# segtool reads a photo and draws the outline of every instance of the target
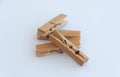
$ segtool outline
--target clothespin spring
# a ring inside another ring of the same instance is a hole
[[[75,51],[75,54],[80,54],[80,51],[79,50],[75,50],[72,45],[67,44],[67,42],[68,41],[64,40],[62,42],[67,45],[68,51],[69,54],[71,48],[72,49]]]

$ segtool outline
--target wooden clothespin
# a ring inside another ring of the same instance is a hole
[[[61,34],[63,34],[66,38],[75,38],[76,37],[76,38],[79,38],[80,37],[80,31],[75,31],[75,30],[59,30],[57,29]],[[38,40],[49,40],[48,38],[41,36],[41,32],[39,28],[37,32],[37,37],[38,37]],[[54,32],[50,33],[50,34],[54,34]],[[49,34],[48,35],[49,35]]]
[[[36,55],[37,57],[49,55],[59,53],[63,53],[63,51],[55,45],[52,43],[48,43],[46,44],[40,44],[36,45]],[[78,38],[72,38],[67,40],[71,41],[77,48],[79,48],[79,42]]]
[[[61,14],[57,16],[45,24],[43,26],[39,28],[37,33],[38,39],[47,39],[48,38],[48,34],[52,33],[53,31],[61,27],[65,24],[66,24],[66,21],[64,20],[66,16],[67,15]]]
[[[40,44],[36,45],[36,56],[39,56],[37,57],[42,56],[49,55],[58,53],[62,53],[64,51],[61,51],[61,49],[57,47],[52,43],[48,43],[46,44]],[[80,46],[80,31],[66,30],[57,30],[62,34],[70,41],[77,47],[79,48]],[[54,31],[53,33],[50,34],[54,35]]]
[[[63,51],[69,55],[75,60],[82,66],[84,63],[88,61],[88,57],[82,52],[71,42],[60,33],[59,31],[55,30],[54,33],[54,35],[50,34],[49,36],[49,40],[53,41],[51,42],[53,43],[59,48]]]

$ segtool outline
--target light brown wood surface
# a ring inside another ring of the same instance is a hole
[[[76,51],[80,50],[71,42],[66,38],[58,31],[57,30],[53,32],[56,34],[52,35],[51,33],[49,39],[58,47],[61,49],[63,49],[61,50],[68,54],[82,66],[84,63],[88,61],[88,57],[84,54],[82,54],[84,53],[80,51],[80,52],[76,54],[75,51]],[[66,42],[63,41],[66,40]],[[69,47],[72,46],[72,48]]]
[[[41,32],[40,35],[41,36],[45,37],[46,36],[53,32],[55,30],[61,27],[65,24],[66,24],[66,21],[63,19],[67,16],[63,14],[61,14],[57,16],[48,22],[43,25],[39,28],[40,32]]]

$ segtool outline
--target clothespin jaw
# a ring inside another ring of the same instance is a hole
[[[39,37],[38,36],[39,40],[41,37],[41,39],[45,37],[46,37],[47,40],[48,35],[54,31],[55,30],[61,27],[65,24],[66,24],[66,21],[64,20],[66,16],[67,15],[61,14],[57,16],[42,26],[38,29],[37,37],[38,35]]]
[[[50,34],[49,39],[50,40],[58,47],[61,49],[63,49],[61,50],[68,54],[82,66],[84,63],[88,61],[88,57],[79,50],[78,49],[74,44],[73,44],[58,31],[56,29],[54,32],[56,33],[54,35]]]

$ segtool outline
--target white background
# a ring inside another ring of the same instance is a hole
[[[120,43],[120,1],[118,0],[0,0],[0,77],[120,77]],[[80,30],[81,32],[81,49],[90,59],[83,67],[79,66],[73,59],[66,54],[57,54],[49,56],[41,57],[37,58],[35,54],[35,45],[43,42],[36,39],[36,34],[37,28],[38,28],[43,24],[48,21],[52,18],[60,13],[67,14],[68,16],[66,20],[68,21],[68,24],[62,28],[60,29],[65,29]]]

